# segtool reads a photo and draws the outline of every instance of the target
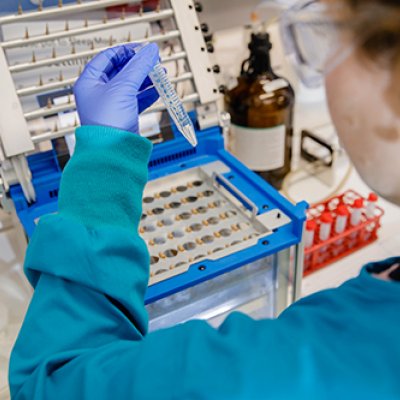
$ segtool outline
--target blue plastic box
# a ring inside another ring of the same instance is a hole
[[[224,178],[237,188],[240,192],[245,193],[250,203],[256,206],[258,216],[273,210],[279,210],[289,218],[290,222],[270,233],[267,239],[261,238],[252,246],[217,259],[206,259],[192,263],[186,272],[161,281],[150,286],[146,298],[146,303],[150,304],[215,278],[244,266],[248,266],[261,260],[270,260],[266,263],[270,265],[273,257],[275,266],[274,278],[278,283],[279,268],[285,269],[284,274],[290,275],[289,266],[281,267],[278,255],[284,251],[286,263],[293,262],[293,254],[289,250],[300,244],[307,205],[304,202],[294,206],[261,178],[251,171],[225,150],[220,127],[215,127],[197,132],[199,145],[194,149],[177,133],[175,139],[155,146],[149,164],[149,177],[151,182],[177,173],[221,161],[230,171],[223,174]],[[33,176],[33,182],[37,195],[37,201],[33,204],[27,204],[19,185],[12,187],[10,192],[20,219],[29,238],[33,233],[37,222],[42,215],[56,212],[59,185],[62,172],[57,161],[57,157],[54,151],[32,155],[28,160]],[[242,201],[243,205],[250,209],[252,205]],[[277,306],[275,312],[282,307]],[[225,188],[230,192],[230,187]],[[164,323],[159,326],[169,325]]]

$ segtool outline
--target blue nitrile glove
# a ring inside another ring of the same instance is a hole
[[[86,67],[74,87],[74,92],[79,116],[82,125],[95,125],[106,126],[132,132],[139,133],[138,120],[138,115],[158,99],[158,94],[154,88],[147,88],[153,83],[147,76],[159,60],[159,52],[156,44],[150,44],[144,47],[136,54],[134,50],[136,44],[129,44],[108,49],[97,55]]]

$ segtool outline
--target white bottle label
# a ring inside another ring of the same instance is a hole
[[[286,129],[285,125],[280,125],[270,128],[251,128],[239,126],[232,124],[231,127],[232,151],[235,156],[249,168],[256,171],[270,171],[284,166],[285,152],[285,137]]]
[[[272,81],[267,81],[263,84],[263,88],[266,93],[269,93],[277,91],[277,90],[285,88],[289,86],[289,82],[284,79],[280,78]]]

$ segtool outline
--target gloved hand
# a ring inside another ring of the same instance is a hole
[[[139,133],[138,120],[138,115],[158,99],[158,94],[154,88],[147,88],[153,83],[147,76],[159,59],[158,48],[156,44],[150,44],[144,47],[136,54],[134,50],[135,44],[129,44],[108,49],[102,52],[90,61],[75,84],[74,91],[78,114],[82,125],[93,125],[108,126],[135,133]]]

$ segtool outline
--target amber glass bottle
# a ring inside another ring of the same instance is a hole
[[[293,127],[294,92],[288,81],[274,73],[271,66],[270,53],[272,47],[268,33],[253,33],[249,45],[250,57],[243,62],[241,71],[237,86],[226,93],[225,100],[227,110],[231,115],[231,121],[230,148],[237,158],[275,187],[280,190],[284,176],[290,171]]]

